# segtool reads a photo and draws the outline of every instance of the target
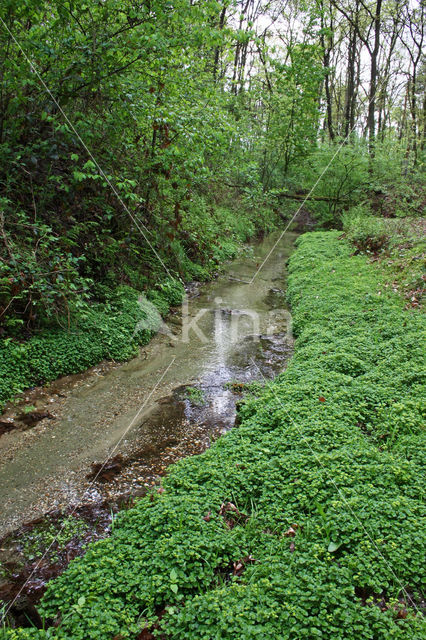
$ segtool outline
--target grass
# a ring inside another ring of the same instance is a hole
[[[424,321],[417,309],[407,308],[405,298],[383,284],[383,267],[364,255],[354,255],[353,247],[336,232],[304,234],[291,260],[288,292],[293,311],[293,330],[297,337],[294,356],[286,371],[246,400],[240,410],[241,423],[201,455],[188,458],[173,466],[161,489],[140,500],[134,508],[118,516],[111,538],[91,545],[85,556],[72,562],[63,575],[51,582],[42,603],[42,615],[59,626],[46,630],[11,630],[5,633],[8,640],[45,639],[90,640],[149,637],[149,633],[172,640],[330,639],[337,640],[421,640],[425,633],[423,610],[425,528],[424,493]]]

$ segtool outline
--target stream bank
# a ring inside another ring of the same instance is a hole
[[[193,288],[185,306],[174,311],[158,335],[131,361],[121,365],[107,363],[94,367],[85,373],[66,377],[45,388],[28,392],[23,399],[23,406],[30,404],[37,412],[49,414],[34,424],[6,432],[0,438],[0,500],[2,513],[0,551],[0,598],[10,601],[26,583],[23,595],[36,603],[44,591],[46,581],[61,572],[74,557],[80,555],[88,542],[108,535],[116,513],[159,482],[170,464],[184,457],[200,453],[234,424],[237,403],[246,387],[256,381],[272,377],[284,369],[293,352],[288,309],[285,301],[286,265],[296,234],[290,232],[283,239],[254,282],[247,284],[276,241],[279,234],[273,234],[259,243],[248,247],[246,253],[228,265],[223,274],[211,283]],[[39,561],[59,531],[59,539]]]
[[[383,270],[363,255],[353,256],[353,248],[337,231],[304,235],[291,259],[288,292],[294,317],[295,352],[286,370],[254,395],[246,397],[239,410],[238,428],[231,429],[200,456],[187,456],[171,467],[161,483],[115,518],[110,536],[91,547],[50,584],[37,609],[45,624],[44,628],[5,633],[9,640],[60,638],[87,640],[154,638],[162,634],[171,640],[218,637],[245,640],[261,636],[277,640],[293,637],[318,637],[352,640],[362,638],[413,640],[424,639],[426,610],[422,584],[424,546],[424,406],[424,343],[418,339],[424,329],[424,318],[391,289],[383,287]],[[190,391],[191,400],[200,400],[199,391]]]

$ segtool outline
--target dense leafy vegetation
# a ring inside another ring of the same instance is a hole
[[[121,639],[165,635],[169,638],[405,639],[422,637],[420,552],[423,547],[421,494],[424,481],[421,425],[424,420],[420,307],[422,281],[418,238],[423,214],[426,125],[425,2],[391,0],[79,0],[3,0],[0,13],[0,407],[21,390],[85,368],[104,359],[128,359],[151,337],[169,308],[180,303],[185,281],[209,279],[249,239],[291,222],[298,215],[321,228],[340,230],[304,237],[291,263],[289,290],[297,339],[295,356],[288,370],[264,390],[244,399],[240,425],[202,456],[175,465],[161,490],[120,516],[110,539],[94,545],[50,586],[42,604],[47,629],[5,630],[6,638]],[[186,396],[194,405],[204,402],[196,388],[186,388]]]
[[[381,215],[421,214],[424,202],[420,174],[424,161],[425,124],[424,7],[391,0],[352,3],[316,0],[301,3],[288,0],[109,0],[105,2],[28,0],[18,3],[6,0],[0,10],[0,333],[8,342],[1,350],[0,373],[3,379],[0,403],[25,386],[95,363],[100,357],[129,357],[134,345],[123,346],[112,328],[108,346],[84,347],[90,323],[104,327],[117,287],[125,285],[141,292],[153,289],[166,279],[205,280],[250,237],[271,229],[278,221],[290,219],[306,196],[310,214],[325,227],[341,227],[341,211],[372,198],[375,212]],[[73,357],[76,325],[82,327],[81,358]],[[19,354],[17,372],[12,375],[9,363]],[[44,354],[57,341],[47,366]],[[34,377],[30,368],[44,372]]]
[[[46,638],[82,639],[135,638],[145,629],[172,639],[254,638],[417,639],[424,637],[425,627],[421,611],[422,551],[425,547],[422,497],[424,484],[424,404],[422,320],[417,310],[405,308],[404,298],[385,286],[386,270],[363,255],[354,255],[353,246],[336,231],[305,234],[290,262],[289,297],[293,308],[296,351],[288,369],[256,396],[248,396],[241,409],[241,425],[224,436],[205,454],[185,459],[173,467],[161,488],[118,517],[111,538],[92,545],[83,558],[75,560],[63,575],[51,583],[41,606],[46,619],[57,623],[48,630],[19,630],[6,632],[7,639]]]
[[[39,1],[21,4],[6,3],[2,8],[1,48],[4,62],[0,120],[1,165],[0,169],[1,199],[1,317],[6,331],[18,327],[31,332],[58,316],[74,313],[86,299],[104,299],[112,288],[123,282],[138,289],[171,275],[189,279],[207,277],[216,264],[234,253],[235,245],[269,224],[261,210],[261,198],[251,203],[239,197],[244,213],[237,218],[232,199],[217,188],[209,195],[212,180],[219,185],[227,169],[220,167],[233,135],[240,142],[230,98],[217,83],[211,68],[214,47],[226,46],[232,30],[215,27],[218,3],[210,1],[194,5],[186,1],[138,3],[109,1],[91,6],[83,2],[50,5]]]

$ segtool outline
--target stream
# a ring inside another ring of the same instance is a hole
[[[219,436],[234,426],[237,405],[247,384],[273,377],[284,369],[292,353],[290,315],[285,300],[286,262],[293,249],[296,233],[286,234],[252,283],[251,279],[280,236],[278,232],[246,248],[240,257],[227,264],[217,279],[209,283],[189,285],[186,303],[170,314],[164,327],[135,359],[123,364],[102,363],[81,374],[65,377],[45,387],[29,390],[17,402],[9,404],[1,417],[1,424],[11,427],[0,433],[0,598],[7,602],[19,595],[12,611],[13,624],[28,624],[28,619],[38,622],[34,605],[44,592],[47,580],[59,574],[73,558],[83,553],[86,543],[108,535],[114,515],[158,483],[170,464],[186,456],[202,453]],[[41,420],[29,420],[35,411]]]

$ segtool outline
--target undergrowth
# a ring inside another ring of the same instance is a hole
[[[85,556],[72,562],[63,575],[51,582],[42,602],[41,613],[56,626],[46,630],[8,630],[4,635],[9,640],[56,638],[78,640],[163,637],[173,640],[253,639],[418,640],[424,637],[422,556],[426,544],[422,500],[424,488],[424,434],[423,321],[417,310],[404,310],[405,301],[390,289],[380,290],[383,272],[363,255],[353,255],[353,247],[335,231],[303,235],[290,262],[289,297],[293,310],[293,328],[297,338],[294,358],[285,372],[245,401],[240,409],[241,425],[223,436],[205,454],[188,458],[173,466],[161,489],[140,500],[134,508],[118,516],[111,538],[91,545]]]
[[[147,343],[158,328],[161,316],[167,313],[171,305],[179,304],[184,292],[183,286],[176,280],[169,280],[148,291],[146,296],[142,297],[136,290],[128,286],[121,286],[111,293],[107,302],[87,306],[79,315],[69,328],[48,327],[26,341],[10,335],[0,341],[0,410],[6,401],[26,388],[45,383],[66,374],[78,373],[105,359],[123,361],[137,354],[138,345]]]
[[[165,316],[171,307],[181,304],[184,291],[182,281],[198,280],[204,281],[214,276],[225,261],[235,257],[245,241],[274,228],[275,218],[271,211],[262,211],[262,217],[248,207],[238,213],[228,207],[214,207],[201,199],[192,204],[191,213],[184,221],[188,243],[186,248],[176,241],[170,257],[179,276],[166,278],[159,271],[161,264],[155,265],[148,276],[142,276],[140,271],[146,269],[146,263],[140,258],[138,268],[131,268],[116,254],[110,259],[115,269],[126,269],[125,284],[119,284],[120,278],[105,267],[102,280],[91,281],[86,300],[78,299],[67,315],[63,309],[60,314],[61,324],[44,313],[43,306],[54,309],[44,289],[40,290],[32,303],[35,315],[44,318],[38,329],[25,334],[23,321],[18,313],[11,317],[6,316],[6,321],[0,331],[0,411],[8,400],[27,388],[51,381],[63,375],[81,372],[105,359],[123,361],[136,355],[138,346],[147,343],[158,328],[159,317],[150,320],[149,314]],[[15,275],[2,264],[0,276],[0,308],[2,295],[10,295],[8,287],[13,287]],[[16,296],[16,303],[26,299],[22,292]],[[43,286],[51,292],[53,285],[44,282]],[[140,291],[144,291],[144,304],[139,301]],[[190,242],[198,249],[189,250]]]
[[[425,268],[426,252],[426,222],[424,218],[417,219],[411,218],[400,219],[384,218],[373,215],[370,209],[364,205],[350,208],[343,216],[343,227],[346,237],[354,246],[355,252],[368,254],[372,260],[377,261],[383,273],[382,287],[386,288],[391,287],[393,291],[401,294],[406,298],[408,306],[417,307],[421,305],[424,292],[426,276]]]

